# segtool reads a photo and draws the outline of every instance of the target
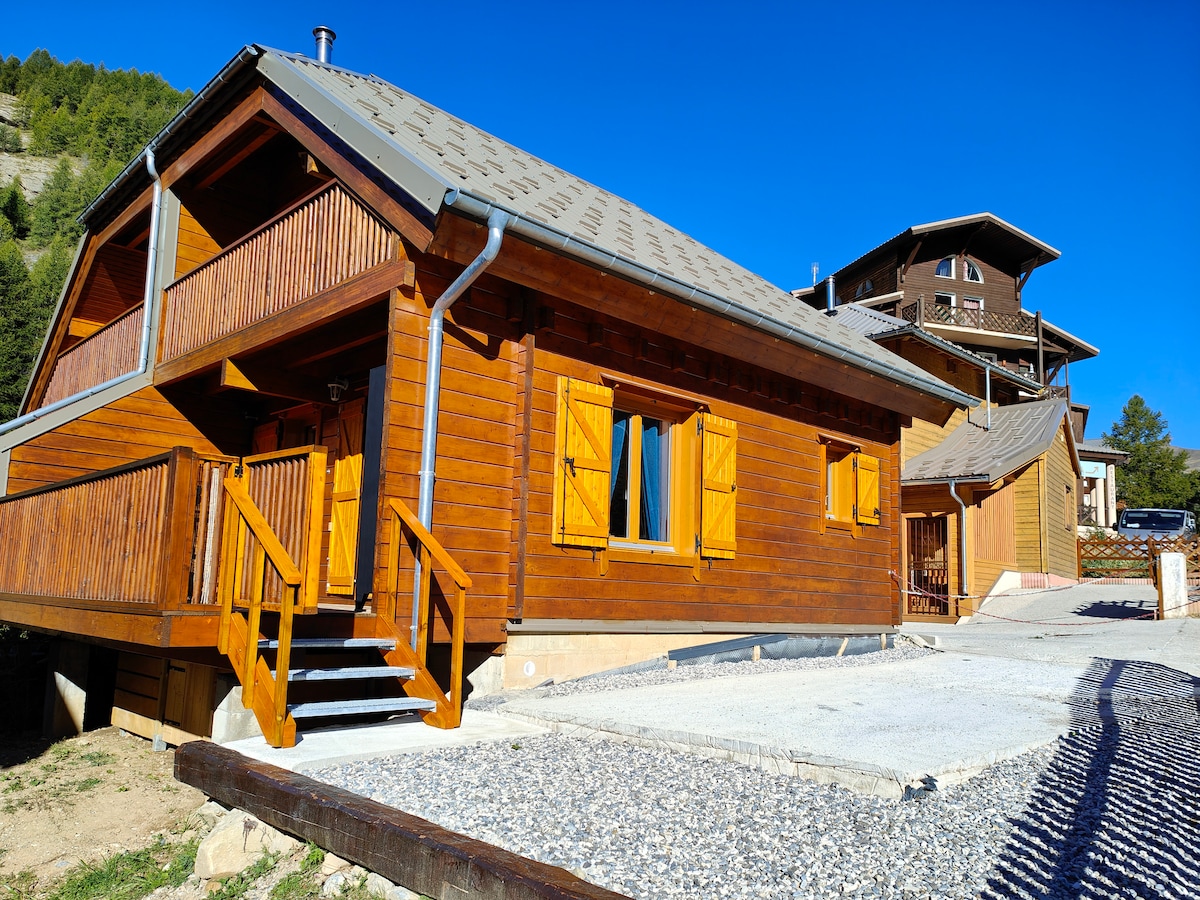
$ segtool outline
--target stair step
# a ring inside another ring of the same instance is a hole
[[[351,667],[319,668],[305,668],[289,670],[288,677],[289,682],[302,682],[382,678],[390,678],[411,679],[416,672],[411,668],[391,666],[353,666]],[[272,672],[273,677],[277,674]]]
[[[395,640],[383,638],[294,638],[291,642],[292,649],[369,649],[392,650],[397,646]],[[259,640],[259,649],[279,649],[279,640]]]
[[[295,719],[356,715],[360,714],[425,710],[432,710],[436,708],[436,703],[430,700],[406,697],[380,698],[361,700],[310,702],[289,705],[289,711]]]

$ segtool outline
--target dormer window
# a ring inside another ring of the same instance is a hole
[[[855,293],[855,300],[859,299],[868,294],[873,290],[873,283],[870,279],[866,279],[857,286]]]
[[[982,273],[978,266],[967,258],[964,262],[965,270],[964,277],[966,281],[982,284],[984,281]]]
[[[935,274],[939,277],[950,278],[954,277],[954,257],[947,257],[940,261],[937,266]]]

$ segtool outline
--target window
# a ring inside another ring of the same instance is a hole
[[[654,551],[712,558],[733,558],[736,547],[736,423],[683,405],[675,398],[660,403],[642,391],[626,391],[562,376],[558,377],[552,542],[560,545]]]
[[[940,292],[935,292],[935,303],[943,306],[954,307],[957,305],[956,300],[956,295],[952,293]]]
[[[881,460],[855,448],[832,441],[823,441],[821,446],[824,468],[824,517],[827,523],[847,526],[880,524],[880,482]]]
[[[873,283],[870,279],[866,279],[857,286],[855,293],[855,298],[856,300],[870,293],[873,289]]]
[[[984,299],[980,297],[976,297],[964,296],[962,306],[964,309],[971,310],[984,310]]]
[[[609,498],[609,537],[632,542],[654,542],[665,543],[670,541],[671,477],[671,433],[674,423],[635,412],[612,410],[611,463]]]
[[[948,257],[941,260],[938,264],[935,273],[936,277],[950,278],[954,277],[954,257]]]
[[[964,279],[969,282],[984,284],[982,272],[973,261],[966,259],[964,262]]]

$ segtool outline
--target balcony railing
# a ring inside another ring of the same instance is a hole
[[[44,407],[84,390],[134,370],[137,364],[144,314],[143,307],[139,305],[61,354],[56,361],[48,385],[39,405]]]
[[[1034,319],[1022,315],[993,312],[981,309],[959,308],[925,300],[918,300],[903,307],[900,317],[921,327],[941,325],[1036,338],[1036,324]]]
[[[299,303],[394,257],[397,249],[391,231],[335,182],[228,248],[168,287],[163,325],[162,360],[172,360],[207,343],[233,333]]]
[[[150,610],[180,609],[191,603],[213,602],[221,515],[219,486],[233,459],[200,457],[188,448],[176,448],[168,453],[0,499],[0,593],[86,603],[133,605]]]

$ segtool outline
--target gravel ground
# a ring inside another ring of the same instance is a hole
[[[993,767],[967,782],[898,802],[672,751],[554,735],[429,753],[415,766],[404,757],[335,766],[310,774],[447,827],[533,858],[574,870],[590,881],[636,898],[821,898],[833,896],[901,898],[1200,898],[1200,747],[1194,679],[1155,664],[1096,661],[1093,678],[1083,680],[1075,706],[1077,729],[1061,742]],[[700,676],[703,666],[560,685],[552,690],[588,690]],[[788,661],[788,666],[864,665],[922,651],[902,649],[846,659]],[[775,670],[785,662],[761,662],[718,665],[720,675]]]

